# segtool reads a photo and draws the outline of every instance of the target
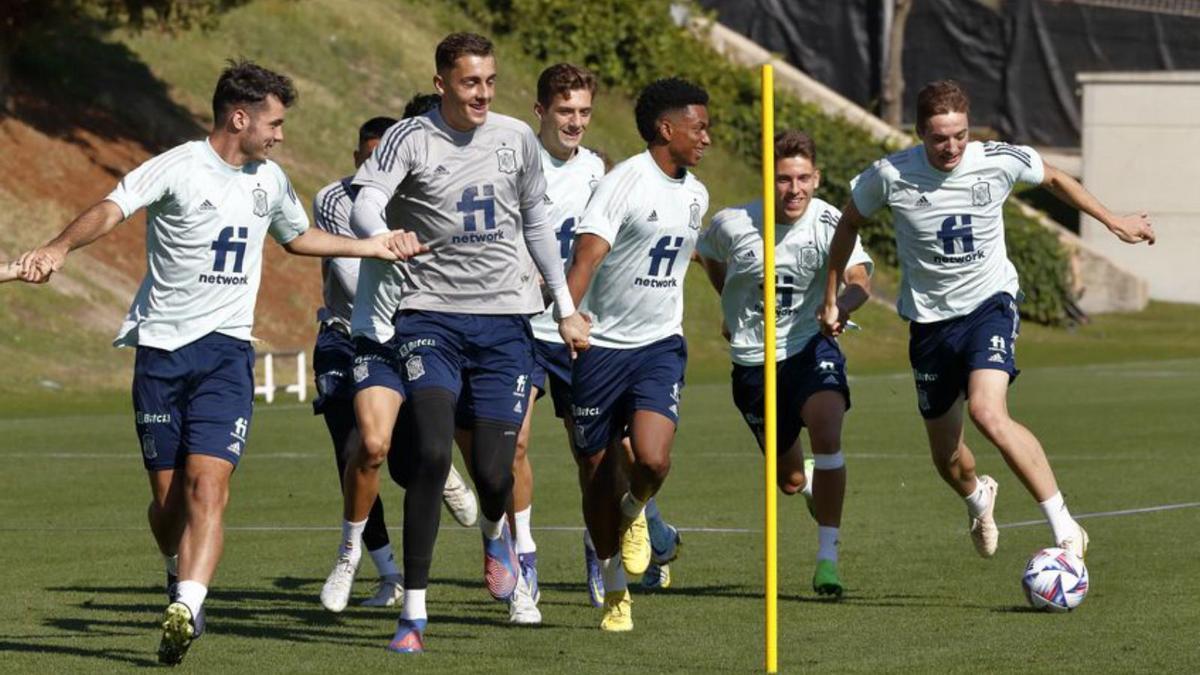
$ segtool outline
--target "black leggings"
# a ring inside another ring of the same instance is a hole
[[[429,388],[412,393],[403,410],[394,435],[394,449],[389,458],[389,471],[394,479],[406,488],[404,523],[404,571],[406,588],[419,590],[426,588],[441,516],[441,495],[451,465],[456,403],[453,393],[446,389]],[[512,424],[481,420],[474,422],[470,466],[484,517],[497,522],[503,517],[511,495],[513,481],[512,470],[518,427]]]

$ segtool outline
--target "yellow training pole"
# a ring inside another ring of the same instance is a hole
[[[766,672],[777,673],[778,630],[777,625],[777,494],[775,489],[777,468],[776,435],[776,314],[775,259],[774,138],[773,68],[765,63],[762,67],[762,133],[763,237],[764,346],[765,432],[765,523],[766,633]]]

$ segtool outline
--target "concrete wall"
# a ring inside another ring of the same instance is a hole
[[[1103,225],[1087,216],[1081,217],[1081,238],[1095,249],[1148,281],[1150,298],[1200,304],[1200,148],[1200,70],[1145,73],[1095,73],[1078,75],[1083,91],[1083,183],[1116,214],[1148,211],[1160,241],[1151,248],[1121,244]]]

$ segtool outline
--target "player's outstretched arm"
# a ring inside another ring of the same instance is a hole
[[[27,252],[20,256],[17,261],[19,278],[28,282],[42,283],[48,280],[51,275],[62,267],[69,252],[89,244],[105,235],[125,219],[125,215],[116,203],[106,199],[90,207],[69,224],[61,233],[45,245]]]
[[[1151,245],[1155,244],[1156,237],[1147,213],[1143,213],[1118,216],[1110,211],[1075,179],[1063,171],[1047,164],[1044,168],[1044,179],[1042,185],[1066,204],[1086,213],[1105,225],[1109,230],[1123,242],[1134,244],[1146,241]]]
[[[294,255],[328,257],[375,258],[392,261],[403,260],[428,251],[428,247],[419,242],[414,233],[402,230],[384,232],[365,239],[358,239],[332,234],[316,228],[310,228],[285,244],[284,248]]]
[[[819,317],[822,332],[830,336],[837,336],[846,325],[840,319],[841,312],[839,308],[838,289],[858,236],[858,232],[865,220],[851,199],[843,210],[830,246],[828,274],[826,280],[825,301]]]

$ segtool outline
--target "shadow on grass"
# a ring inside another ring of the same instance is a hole
[[[48,26],[24,41],[12,58],[12,87],[7,106],[0,105],[0,116],[13,116],[49,136],[61,139],[88,150],[96,138],[106,141],[125,141],[139,146],[152,155],[183,141],[202,137],[206,131],[187,110],[171,100],[169,90],[129,48],[104,37],[107,27],[100,23],[80,18]],[[118,178],[128,171],[128,166],[102,165],[107,172]]]
[[[157,658],[129,650],[96,648],[92,649],[75,646],[51,645],[5,641],[0,641],[0,654],[24,653],[48,655],[58,655],[96,658],[141,667],[158,667]]]

